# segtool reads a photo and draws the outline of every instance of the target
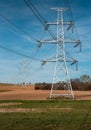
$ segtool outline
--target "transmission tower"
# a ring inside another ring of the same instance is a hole
[[[57,7],[59,8],[50,8],[53,10],[57,12],[57,18],[56,22],[47,22],[47,27],[52,26],[50,25],[55,26],[56,26],[56,37],[52,39],[48,40],[41,40],[37,42],[42,45],[44,43],[51,44],[55,44],[56,46],[56,54],[55,58],[51,59],[44,60],[42,61],[42,65],[43,65],[47,62],[54,62],[56,63],[55,66],[53,77],[52,85],[50,93],[50,98],[57,97],[57,96],[68,97],[74,99],[74,96],[72,88],[70,79],[68,70],[67,63],[71,62],[70,63],[70,65],[77,64],[78,61],[75,59],[69,56],[66,51],[66,45],[69,44],[73,44],[71,43],[75,44],[74,47],[75,47],[81,44],[80,40],[74,40],[74,38],[72,39],[67,39],[65,36],[65,26],[67,26],[67,31],[69,31],[71,27],[72,28],[74,24],[72,20],[68,21],[64,21],[64,13],[70,9],[66,8],[63,8]],[[64,91],[58,91],[56,90],[60,87],[62,87],[62,89],[66,90]]]

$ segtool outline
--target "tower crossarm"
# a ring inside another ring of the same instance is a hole
[[[61,57],[62,58],[59,57],[58,59],[54,58],[55,59],[48,59],[40,61],[42,62],[42,65],[44,65],[48,62],[57,62],[55,61],[63,62],[65,60]],[[66,62],[71,62],[70,66],[71,65],[72,65],[78,62],[76,59],[69,57],[71,58],[67,57],[66,60]]]
[[[37,42],[41,44],[45,43],[50,44],[48,43],[55,44],[59,43],[59,44],[63,42],[60,40],[57,42],[57,40],[38,40]],[[69,40],[65,40],[64,43],[76,43],[75,47],[79,45],[80,43],[81,45],[81,41],[80,40],[76,40],[68,39]]]
[[[37,42],[42,44],[43,43],[52,43],[56,44],[57,41],[55,40],[38,40]]]
[[[63,24],[61,20],[58,21],[54,22],[46,22],[46,25],[45,30],[48,30],[49,26],[54,25],[56,26],[62,24],[66,26],[67,25],[68,26],[67,31],[71,30],[69,29],[73,27],[74,23],[71,19],[71,21],[64,21]]]
[[[79,40],[73,40],[67,39],[69,40],[65,40],[65,43],[74,43],[81,44],[81,41]]]
[[[60,20],[57,22],[48,22],[45,24],[50,25],[55,25],[62,24],[62,21]],[[72,21],[66,21],[68,22],[64,21],[63,24],[64,25],[70,25],[70,26],[74,25],[74,22]]]

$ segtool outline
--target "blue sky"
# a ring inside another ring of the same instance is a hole
[[[40,60],[42,59],[46,59],[53,56],[55,53],[55,46],[46,45],[42,45],[42,47],[38,49],[38,44],[36,41],[41,39],[42,38],[48,38],[49,34],[48,33],[44,31],[44,28],[39,21],[25,3],[24,0],[0,0],[0,46],[4,46],[5,47],[28,56],[33,57]],[[41,66],[41,62],[36,60],[31,59],[18,55],[17,55],[4,49],[0,48],[0,82],[6,82],[10,83],[15,82],[15,83],[24,81],[33,83],[40,82],[52,82],[53,72],[55,64],[49,63],[45,64],[42,68]],[[71,53],[71,56],[79,60],[79,66],[78,71],[75,71],[74,67],[69,67],[70,75],[71,78],[74,78],[79,77],[84,74],[87,74],[91,76],[91,41],[91,35],[90,37],[91,31],[91,1],[87,0],[69,0],[73,16],[75,23],[75,25],[78,31],[80,39],[82,43],[82,52],[79,52],[79,48],[73,49]],[[56,20],[56,13],[55,13],[49,9],[52,7],[60,7],[64,5],[63,0],[32,0],[32,2],[43,17],[46,21],[51,21]],[[5,18],[16,24],[22,31],[17,28],[10,23]],[[28,35],[23,32],[24,31],[28,33],[30,35]]]

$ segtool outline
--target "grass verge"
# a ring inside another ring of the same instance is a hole
[[[79,101],[61,100],[56,100],[38,101],[25,101],[18,100],[14,101],[0,101],[1,107],[0,105],[0,109],[6,109],[7,111],[3,113],[1,111],[0,114],[0,129],[3,130],[42,130],[81,130],[90,130],[91,128],[91,101]],[[21,111],[8,112],[8,109],[10,110],[15,109],[13,110],[22,109],[26,109],[26,111],[19,112]],[[27,110],[28,108],[28,112]],[[6,104],[8,105],[5,105]],[[13,105],[10,105],[11,104]]]

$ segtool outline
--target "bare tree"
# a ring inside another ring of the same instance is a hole
[[[80,77],[81,82],[85,83],[89,81],[90,80],[90,76],[85,74],[81,76]]]

